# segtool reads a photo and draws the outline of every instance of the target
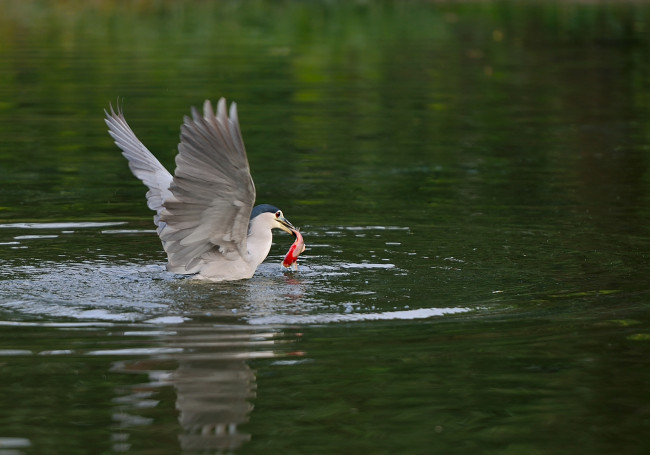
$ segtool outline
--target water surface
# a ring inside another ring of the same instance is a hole
[[[650,239],[650,78],[649,47],[650,9],[643,2],[253,2],[58,3],[32,1],[0,3],[0,316],[0,453],[403,453],[514,454],[561,453],[647,453],[650,421],[648,287]],[[223,96],[236,102],[259,201],[278,205],[304,235],[308,247],[295,274],[279,266],[293,239],[279,232],[270,256],[250,281],[205,284],[169,273],[144,198],[145,188],[131,174],[103,125],[103,109],[120,97],[128,120],[139,138],[172,170],[180,122],[190,106]]]

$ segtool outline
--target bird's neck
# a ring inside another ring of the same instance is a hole
[[[256,267],[264,261],[269,253],[272,243],[272,233],[270,229],[264,229],[262,230],[253,230],[249,235],[247,239],[248,260],[249,264],[254,265]]]

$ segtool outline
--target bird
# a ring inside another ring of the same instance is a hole
[[[215,112],[209,99],[204,102],[202,115],[195,107],[191,107],[191,116],[184,116],[175,162],[176,168],[173,176],[135,135],[126,120],[118,98],[116,109],[109,102],[109,110],[104,110],[108,132],[128,162],[131,172],[149,188],[146,194],[148,208],[155,211],[154,224],[167,256],[167,271],[177,274],[191,275],[195,278],[212,281],[231,281],[251,278],[258,267],[267,257],[273,241],[272,230],[279,229],[293,235],[297,230],[277,207],[269,204],[254,205],[256,193],[239,124],[236,102],[232,102],[228,111],[226,99],[222,97],[217,103]]]

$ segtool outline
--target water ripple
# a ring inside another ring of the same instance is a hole
[[[284,325],[309,324],[322,324],[346,322],[351,322],[389,320],[408,320],[423,319],[450,314],[456,314],[470,311],[470,308],[424,308],[420,309],[374,313],[355,313],[333,314],[295,315],[275,315],[249,318],[248,322],[253,325],[271,325],[275,324]]]
[[[0,224],[0,228],[27,229],[72,229],[93,228],[115,226],[127,224],[123,221],[113,221],[109,222],[62,222],[40,223],[12,223]]]

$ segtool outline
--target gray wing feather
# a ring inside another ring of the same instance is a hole
[[[246,243],[250,215],[255,199],[255,191],[239,126],[235,103],[231,104],[229,117],[227,113],[225,99],[221,98],[218,103],[216,116],[209,101],[205,100],[202,117],[194,107],[191,118],[185,117],[181,130],[179,153],[176,158],[176,169],[170,188],[173,198],[165,201],[160,217],[166,225],[159,233],[169,258],[170,270],[183,268],[189,273],[208,253],[212,262],[217,251],[224,260],[236,260],[246,258],[247,252]]]
[[[118,101],[117,113],[110,104],[110,112],[105,110],[106,117],[105,122],[109,129],[109,134],[114,140],[116,145],[122,150],[122,154],[127,158],[129,167],[134,175],[142,181],[149,189],[147,196],[148,207],[158,213],[154,220],[156,224],[160,228],[158,218],[165,201],[171,198],[172,194],[169,189],[172,180],[172,176],[155,157],[137,138],[126,121]]]

